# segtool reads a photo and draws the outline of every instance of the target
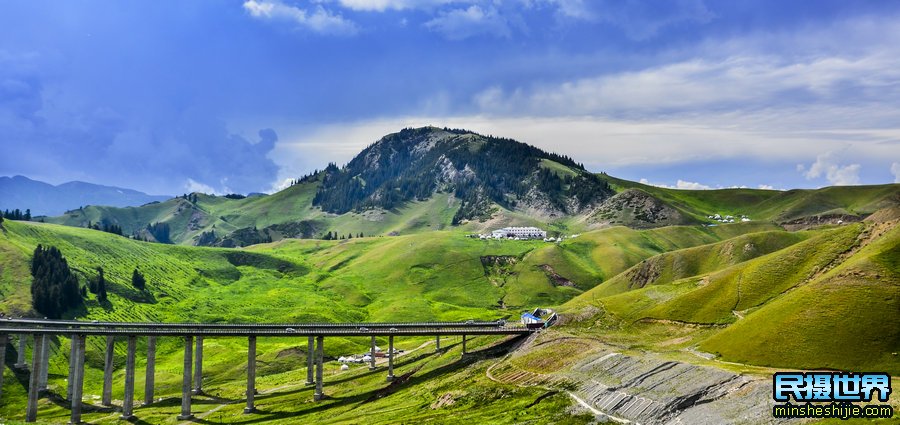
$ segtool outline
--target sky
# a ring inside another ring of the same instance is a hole
[[[657,185],[684,188],[750,187],[779,189],[900,182],[900,1],[589,0],[302,0],[80,1],[0,0],[0,175],[21,175],[55,184],[75,180],[132,188],[153,194],[269,192],[330,162],[342,164],[383,135],[411,126],[446,126],[511,138],[575,158],[590,170]]]

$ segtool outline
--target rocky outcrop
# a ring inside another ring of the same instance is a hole
[[[691,221],[677,210],[664,202],[639,189],[627,189],[603,202],[592,215],[592,222],[614,225],[623,225],[635,228],[649,228],[692,223]]]
[[[787,221],[780,223],[782,227],[789,231],[804,230],[825,225],[834,225],[858,222],[863,220],[865,216],[846,214],[823,214],[813,216],[805,217]]]
[[[661,274],[660,265],[661,258],[657,256],[643,261],[626,272],[626,276],[630,283],[629,288],[633,289],[642,288],[648,284],[656,281]]]
[[[576,284],[570,280],[558,274],[550,265],[545,264],[540,266],[540,267],[553,285],[557,286],[576,287]]]
[[[480,258],[484,271],[485,277],[494,285],[498,287],[503,287],[509,277],[515,274],[512,269],[520,260],[514,256],[498,256],[488,255]],[[502,298],[498,304],[503,305]]]
[[[719,369],[660,359],[651,356],[637,357],[611,352],[600,352],[580,362],[572,371],[583,378],[575,391],[577,395],[597,409],[611,416],[642,424],[692,424],[703,425],[744,423],[749,424],[783,423],[771,418],[771,381],[763,379],[754,379]]]

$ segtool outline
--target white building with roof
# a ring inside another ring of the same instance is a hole
[[[492,231],[491,236],[496,239],[508,238],[527,239],[542,239],[546,238],[546,231],[535,227],[506,227]]]

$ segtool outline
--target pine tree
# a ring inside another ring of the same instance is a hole
[[[30,209],[26,209],[25,212],[24,217],[23,217],[25,221],[31,221],[32,217]]]
[[[107,301],[108,295],[107,297],[106,283],[104,275],[103,267],[97,267],[98,276],[96,280],[97,293],[97,297],[98,301],[103,302]]]
[[[146,281],[142,273],[136,268],[135,268],[133,272],[132,279],[132,285],[137,289],[143,291],[146,285]]]

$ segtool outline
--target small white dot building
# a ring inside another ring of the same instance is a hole
[[[506,227],[492,231],[491,236],[496,239],[508,238],[521,239],[542,239],[546,238],[546,231],[535,227]]]

